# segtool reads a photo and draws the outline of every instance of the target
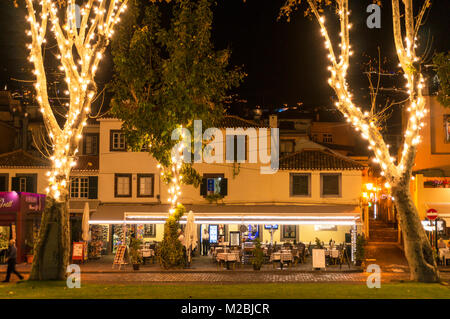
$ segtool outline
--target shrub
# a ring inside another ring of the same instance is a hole
[[[183,248],[184,248],[180,241],[178,239],[178,229],[180,228],[179,221],[184,214],[185,210],[184,206],[180,204],[175,209],[174,213],[170,215],[166,222],[164,226],[164,236],[159,250],[160,258],[160,263],[162,267],[166,269],[176,267],[181,267],[185,266],[185,261]]]
[[[365,255],[366,251],[365,250],[365,246],[367,243],[367,242],[363,235],[358,235],[356,239],[356,247],[355,260],[357,265],[360,265],[363,261],[365,259]]]
[[[253,254],[252,265],[253,265],[255,269],[260,269],[264,261],[264,255],[259,238],[254,239],[255,247],[253,250]]]
[[[131,263],[134,264],[138,264],[142,263],[142,257],[139,250],[142,244],[143,244],[142,240],[138,239],[132,237],[130,241],[129,250],[130,248],[129,254],[130,252]]]

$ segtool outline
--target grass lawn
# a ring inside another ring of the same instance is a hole
[[[138,285],[118,285],[82,284],[81,288],[68,289],[63,282],[23,282],[18,284],[0,284],[0,298],[14,299],[25,298],[32,298],[57,299],[61,298],[92,299],[99,298],[110,299],[114,298],[121,299],[133,298],[144,299],[185,299],[189,298],[198,299],[244,299],[248,298],[287,299],[306,299],[365,298],[369,299],[386,298],[411,298],[450,299],[450,287],[438,284],[396,283],[382,284],[380,289],[370,289],[363,284],[297,283],[243,284],[213,284],[209,285],[203,284],[160,284]]]

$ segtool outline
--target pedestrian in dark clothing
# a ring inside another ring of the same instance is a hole
[[[207,256],[209,251],[209,234],[206,228],[205,227],[204,232],[202,238],[202,254],[203,256]]]
[[[6,279],[2,282],[9,282],[10,277],[12,273],[16,274],[22,281],[24,277],[15,269],[16,263],[17,254],[17,250],[15,246],[15,240],[13,239],[9,241],[11,242],[10,243],[7,254],[8,262],[7,272]]]

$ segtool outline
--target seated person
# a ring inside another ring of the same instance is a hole
[[[442,237],[441,237],[438,242],[438,247],[439,249],[444,248],[446,248],[446,245]]]

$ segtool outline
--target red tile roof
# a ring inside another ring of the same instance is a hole
[[[363,170],[364,166],[353,160],[328,150],[314,149],[304,149],[303,151],[288,155],[280,159],[279,166],[279,170]]]
[[[50,167],[50,161],[42,158],[33,156],[33,155],[23,150],[18,150],[6,153],[0,155],[0,167],[34,167],[43,168]]]
[[[23,150],[17,150],[9,153],[0,154],[0,167],[17,167],[40,168],[50,168],[51,163],[50,160],[38,157],[35,156]],[[98,170],[99,166],[99,161],[98,156],[87,156],[83,155],[78,157],[77,161],[77,165],[72,169],[75,171],[81,171]]]
[[[221,120],[217,127],[222,128],[262,128],[267,127],[269,126],[249,120],[247,120],[242,118],[234,115],[225,115]]]
[[[76,166],[73,167],[73,170],[78,171],[89,171],[93,170],[94,171],[99,169],[99,157],[97,156],[91,156],[83,155],[78,157]]]

